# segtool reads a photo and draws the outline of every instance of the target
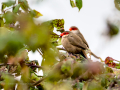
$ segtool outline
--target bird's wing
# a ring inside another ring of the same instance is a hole
[[[69,33],[68,39],[70,43],[74,46],[76,46],[80,48],[87,49],[87,47],[83,42],[81,38],[73,33],[71,33],[70,35]]]
[[[89,49],[89,46],[83,35],[80,33],[78,34],[80,34],[79,37],[83,39],[82,40],[88,47]]]

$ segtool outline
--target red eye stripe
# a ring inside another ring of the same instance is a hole
[[[76,28],[69,28],[69,31],[75,30],[79,30]]]
[[[69,34],[68,32],[64,32],[59,35],[62,36]]]

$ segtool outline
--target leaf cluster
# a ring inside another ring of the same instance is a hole
[[[30,8],[27,0],[17,0],[13,1],[9,0],[10,1],[4,2],[2,4],[0,18],[0,89],[11,90],[16,90],[14,89],[21,90],[103,90],[107,89],[118,88],[120,84],[119,79],[119,71],[111,69],[114,68],[119,68],[120,64],[119,63],[114,66],[113,65],[113,60],[112,58],[108,58],[104,61],[106,63],[89,61],[80,55],[79,54],[73,55],[69,55],[68,53],[60,52],[58,48],[56,46],[62,45],[61,44],[61,39],[59,35],[52,31],[56,28],[56,31],[61,33],[64,32],[64,19],[57,19],[51,20],[44,22],[40,22],[40,24],[36,24],[35,22],[35,18],[39,18],[43,15],[39,12]],[[28,55],[29,51],[34,51],[32,52],[38,51],[42,57],[42,61],[41,65],[39,65],[38,60],[29,60],[29,59]],[[82,0],[76,0],[75,3],[71,0],[70,1],[72,7],[76,7],[80,10],[82,6]],[[43,76],[41,76],[37,75],[38,70],[39,71],[42,70],[43,72]],[[18,81],[17,77],[21,77]]]

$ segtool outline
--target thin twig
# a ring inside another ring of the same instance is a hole
[[[8,8],[3,11],[4,12],[18,5],[14,5]]]
[[[36,65],[26,64],[28,66],[39,68],[43,68],[44,67]]]
[[[36,82],[31,85],[34,86],[42,82],[46,77],[44,77],[42,78]]]
[[[62,50],[67,51],[63,48],[57,48],[58,50]]]
[[[43,55],[38,48],[37,50],[41,56],[42,55]]]
[[[99,57],[96,55],[91,51],[90,50],[90,54],[94,56],[96,58],[101,60],[101,62],[105,62],[100,58],[102,57]]]

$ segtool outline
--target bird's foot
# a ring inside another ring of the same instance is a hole
[[[77,55],[71,53],[67,53],[69,54],[69,57],[74,58],[76,60],[77,59]]]

